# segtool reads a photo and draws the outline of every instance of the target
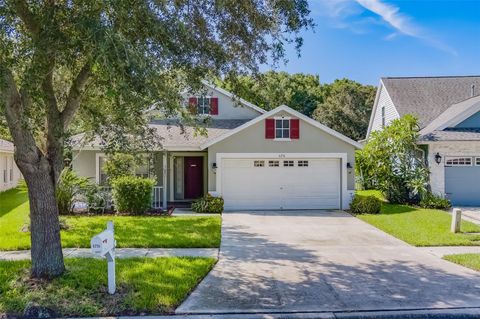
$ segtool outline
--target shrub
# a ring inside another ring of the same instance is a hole
[[[135,174],[136,164],[135,157],[130,154],[120,153],[116,153],[109,156],[105,162],[103,169],[108,179],[108,183],[119,177],[126,176],[132,176]]]
[[[96,184],[91,184],[85,191],[85,200],[87,204],[88,210],[91,212],[98,213],[103,212],[107,209],[111,209],[111,192],[107,190],[103,187]]]
[[[88,178],[76,176],[78,175],[69,168],[65,168],[61,173],[59,182],[57,186],[56,193],[57,203],[60,214],[68,214],[72,212],[75,198],[83,192],[88,187],[90,183]]]
[[[151,206],[151,197],[152,189],[155,183],[153,179],[144,178],[132,176],[124,176],[116,178],[112,182],[112,194],[115,207],[118,212],[136,214],[141,214],[147,211]]]
[[[449,200],[441,196],[428,192],[423,197],[419,203],[419,205],[423,208],[443,209],[445,210],[451,208],[451,204]]]
[[[221,214],[223,211],[224,206],[224,202],[223,198],[219,197],[215,197],[209,194],[206,195],[206,196],[193,202],[192,205],[192,210],[196,212],[197,213],[202,213]]]
[[[425,163],[424,154],[421,148],[417,145],[419,134],[419,129],[418,120],[413,116],[408,114],[399,119],[393,120],[390,124],[381,131],[372,132],[367,142],[364,146],[362,150],[356,152],[356,171],[364,188],[374,187],[380,189],[390,203],[418,203],[422,196],[427,192],[429,172]]]
[[[374,196],[365,196],[355,195],[350,205],[350,209],[353,214],[376,214],[380,213],[381,205],[382,204],[381,200]]]

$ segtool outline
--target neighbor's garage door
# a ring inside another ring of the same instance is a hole
[[[225,201],[225,209],[324,209],[340,209],[340,159],[270,159],[222,159],[222,194]]]
[[[477,156],[477,164],[474,157],[447,157],[445,160],[445,191],[448,197],[451,201],[453,205],[466,206],[480,206],[480,158]]]

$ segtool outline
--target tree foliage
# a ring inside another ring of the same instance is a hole
[[[235,92],[240,97],[266,110],[270,110],[284,104],[310,117],[319,102],[323,101],[322,90],[318,76],[298,73],[296,74],[290,74],[286,72],[281,72],[270,71],[254,76],[243,76],[236,78],[229,77],[219,84],[228,90]]]
[[[73,126],[101,136],[111,151],[138,147],[151,133],[145,125],[144,111],[154,105],[168,114],[179,112],[181,93],[187,88],[194,90],[201,87],[201,79],[258,72],[258,65],[271,61],[276,62],[284,58],[284,44],[292,43],[299,49],[302,41],[297,32],[312,25],[306,0],[269,1],[256,0],[236,1],[159,1],[153,0],[57,1],[0,0],[0,115],[4,116],[15,147],[15,159],[29,187],[32,246],[32,276],[37,277],[55,277],[64,271],[55,191],[63,167],[65,139]]]
[[[390,202],[395,203],[417,203],[422,197],[428,193],[428,179],[429,173],[424,160],[422,151],[417,144],[417,140],[419,136],[419,128],[417,119],[411,115],[406,115],[400,119],[396,119],[388,126],[381,131],[376,131],[372,132],[364,148],[356,153],[356,165],[357,173],[365,187],[376,187],[382,191]]]
[[[333,129],[338,131],[347,136],[355,140],[359,140],[365,138],[368,126],[370,115],[374,102],[376,91],[375,87],[368,85],[362,85],[354,81],[346,79],[341,79],[329,84],[324,87],[324,93],[326,97],[324,101],[318,105],[313,114],[313,118]]]
[[[232,91],[240,97],[266,110],[270,110],[280,105],[285,104],[300,112],[305,114],[355,140],[363,139],[366,134],[370,114],[374,101],[376,90],[375,86],[365,85],[347,79],[337,80],[329,84],[321,84],[318,76],[307,74],[291,74],[284,72],[269,71],[254,77],[250,76],[244,76],[237,78],[227,78],[223,81],[219,81],[220,85],[227,89]]]

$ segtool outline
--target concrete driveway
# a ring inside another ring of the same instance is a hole
[[[177,309],[177,313],[287,312],[334,311],[394,309],[417,309],[463,307],[480,307],[480,273],[453,264],[406,244],[343,212],[307,211],[227,213],[223,215],[222,242],[219,262],[184,303]]]

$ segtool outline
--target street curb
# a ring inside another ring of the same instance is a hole
[[[367,311],[355,311],[351,312],[339,311],[313,312],[277,313],[230,313],[208,314],[192,314],[149,316],[131,316],[109,317],[79,318],[74,319],[452,319],[469,319],[480,318],[480,308],[448,308],[444,309],[391,310]]]

